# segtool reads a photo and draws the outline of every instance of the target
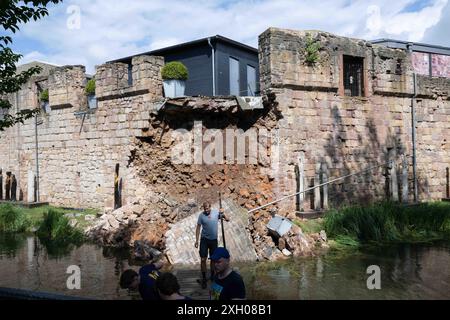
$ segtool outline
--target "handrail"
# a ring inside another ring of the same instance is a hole
[[[391,166],[395,160],[391,160],[384,164],[380,164],[357,172],[340,177],[334,179],[321,184],[319,184],[299,192],[294,193],[273,201],[266,204],[250,210],[249,209],[248,214],[249,214],[276,203],[280,202],[284,200],[315,189],[332,183],[352,176],[358,175],[365,172],[370,171],[377,168],[385,166]],[[408,157],[412,156],[406,155],[404,156]]]
[[[0,300],[4,299],[17,300],[94,300],[91,298],[80,297],[44,292],[32,291],[28,290],[12,288],[8,288],[0,287]]]

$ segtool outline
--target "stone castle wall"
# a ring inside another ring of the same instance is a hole
[[[412,200],[411,135],[411,103],[414,99],[417,109],[417,156],[420,199],[439,199],[445,195],[445,169],[450,163],[450,110],[449,101],[450,79],[417,76],[417,98],[413,99],[414,81],[411,57],[407,52],[374,45],[364,41],[339,37],[326,33],[314,31],[308,33],[320,43],[319,60],[314,66],[305,63],[306,32],[270,28],[260,36],[260,78],[265,107],[259,111],[239,111],[235,101],[212,99],[201,101],[188,113],[188,105],[177,106],[170,115],[158,112],[163,103],[161,70],[163,58],[143,56],[133,58],[131,73],[126,63],[108,63],[97,67],[96,82],[97,109],[89,110],[84,92],[86,80],[84,66],[53,67],[11,98],[17,109],[38,107],[38,90],[49,87],[50,111],[39,116],[38,133],[40,200],[63,206],[100,208],[113,206],[115,166],[119,164],[123,187],[123,204],[131,203],[134,199],[145,198],[152,192],[173,196],[175,202],[181,203],[189,199],[204,200],[208,191],[214,201],[218,191],[233,198],[239,205],[249,209],[299,190],[299,162],[303,159],[305,177],[303,184],[307,187],[317,183],[317,173],[321,170],[328,173],[328,180],[386,162],[389,154],[396,159],[399,189],[401,194],[402,155],[408,156],[408,200]],[[203,129],[268,129],[271,135],[277,133],[279,156],[269,163],[241,166],[222,164],[218,166],[202,165],[173,165],[169,158],[174,142],[170,132],[180,128],[192,129],[194,121],[203,121]],[[36,158],[35,121],[33,119],[0,133],[0,167],[15,174],[23,200],[30,199],[29,182],[36,173]],[[329,186],[330,206],[386,197],[386,170],[381,167],[370,173],[340,181]],[[343,82],[344,55],[360,57],[364,62],[364,91],[360,97],[346,97]],[[317,193],[309,192],[299,205],[296,197],[280,202],[281,213],[292,213],[297,209],[319,209],[323,205],[316,203]],[[261,218],[253,215],[255,221]]]
[[[310,187],[321,166],[327,165],[329,179],[359,171],[374,165],[386,163],[389,152],[395,156],[398,174],[402,171],[401,163],[402,155],[412,156],[411,119],[411,108],[414,92],[414,78],[410,55],[406,51],[385,48],[360,40],[338,37],[327,33],[284,30],[270,28],[259,37],[260,56],[261,86],[263,94],[275,94],[282,117],[278,126],[284,156],[279,167],[278,183],[274,186],[277,197],[296,192],[298,188],[296,169],[300,158],[304,158],[306,185]],[[420,200],[439,199],[445,196],[445,168],[450,165],[450,102],[450,79],[418,76],[416,105],[417,121],[417,159]],[[330,186],[330,201],[335,205],[386,197],[385,170],[380,168],[368,174],[343,180]],[[343,55],[363,58],[364,70],[364,90],[362,96],[352,97],[345,95],[343,80]],[[319,43],[319,59],[313,66],[305,63],[308,34]],[[411,158],[409,156],[408,172],[409,200],[413,199]],[[279,205],[289,212],[296,208],[296,198]],[[315,206],[312,191],[304,201],[303,206],[306,210]]]
[[[127,78],[125,84],[118,82],[123,75],[118,71],[122,64],[108,64],[97,67],[96,94],[98,101],[98,109],[88,109],[84,89],[87,81],[84,66],[69,66],[53,68],[39,83],[44,89],[48,87],[50,110],[42,113],[38,118],[38,148],[40,201],[47,201],[55,205],[74,207],[85,207],[100,208],[113,206],[115,169],[119,164],[119,174],[123,181],[123,199],[124,205],[145,193],[139,183],[129,165],[134,138],[142,135],[142,130],[148,127],[150,112],[155,106],[155,100],[162,98],[162,85],[160,70],[163,64],[163,57],[143,57],[133,59],[133,70],[134,82],[129,86]],[[17,176],[19,193],[23,200],[31,199],[29,184],[29,176],[36,176],[36,150],[35,119],[32,119],[8,129],[0,134],[0,165],[3,169],[3,176],[8,170]],[[38,107],[38,88],[33,84],[24,87],[18,94],[18,103],[14,100],[16,109],[33,108]]]

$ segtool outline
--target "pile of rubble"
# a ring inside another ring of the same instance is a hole
[[[300,227],[293,223],[289,219],[284,218],[290,225],[289,231],[281,235],[270,231],[268,225],[272,217],[262,214],[255,222],[255,216],[252,217],[254,223],[250,223],[250,229],[252,233],[254,244],[258,255],[261,259],[273,261],[285,258],[291,256],[297,257],[302,256],[314,255],[314,249],[318,247],[323,248],[328,248],[326,232],[323,230],[318,233],[308,234],[304,233]]]
[[[165,234],[171,224],[193,213],[198,210],[197,205],[192,199],[186,205],[182,205],[170,200],[167,196],[161,197],[159,202],[155,203],[150,203],[143,201],[136,201],[131,204],[126,205],[116,210],[108,209],[86,230],[86,235],[95,242],[105,246],[122,247],[129,247],[134,248],[135,257],[146,259],[146,256],[152,255],[165,249]]]
[[[129,247],[133,249],[134,257],[146,260],[162,254],[165,249],[165,235],[172,224],[199,211],[199,207],[194,200],[188,200],[187,204],[181,205],[171,202],[165,198],[158,205],[145,203],[135,202],[115,210],[106,210],[86,232],[89,238],[98,243],[105,246],[124,247]],[[325,231],[315,234],[306,234],[296,225],[285,218],[291,225],[288,231],[281,236],[274,234],[267,226],[272,217],[268,211],[260,211],[253,214],[250,218],[248,229],[251,235],[255,250],[259,259],[273,261],[292,256],[296,257],[301,256],[312,255],[316,247],[327,247],[327,240]]]

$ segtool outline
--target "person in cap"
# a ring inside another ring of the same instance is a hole
[[[199,248],[199,243],[200,229],[201,231],[201,235],[199,253],[201,260],[201,265],[202,279],[198,281],[204,290],[207,286],[207,281],[206,276],[208,251],[210,257],[218,245],[218,222],[222,216],[227,222],[229,219],[224,213],[223,207],[219,211],[215,210],[212,210],[209,202],[203,202],[203,211],[198,217],[196,229],[196,237],[195,248]],[[211,274],[210,278],[212,281],[214,274],[214,270],[211,262],[210,268]]]
[[[161,299],[156,288],[156,281],[160,275],[159,271],[162,267],[164,263],[161,261],[151,263],[144,266],[139,269],[139,273],[131,269],[127,269],[121,274],[120,281],[120,287],[123,289],[127,289],[131,291],[139,291],[140,295],[143,300],[161,300]]]
[[[210,290],[210,300],[241,300],[246,298],[245,284],[241,276],[235,271],[233,271],[230,265],[230,255],[227,249],[219,246],[214,252],[210,258],[214,264],[215,274]]]

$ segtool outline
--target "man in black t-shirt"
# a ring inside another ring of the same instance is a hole
[[[245,299],[246,295],[245,290],[245,286],[242,277],[237,272],[233,271],[230,265],[230,256],[228,250],[222,247],[218,247],[210,258],[214,263],[215,275],[210,290],[210,300],[230,300]]]

